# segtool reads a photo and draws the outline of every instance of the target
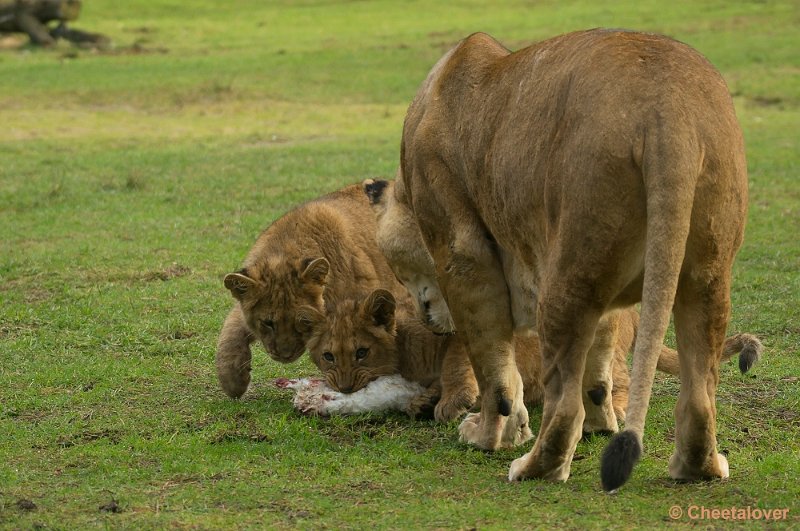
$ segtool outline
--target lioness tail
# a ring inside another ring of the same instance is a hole
[[[601,465],[601,481],[604,491],[614,491],[627,481],[642,454],[644,426],[658,360],[674,302],[690,229],[694,193],[701,169],[698,162],[703,157],[669,140],[683,133],[679,122],[660,122],[646,131],[642,142],[641,165],[647,215],[644,257],[644,268],[640,323],[634,349],[630,391],[625,430],[614,436],[603,453]]]
[[[739,369],[743,374],[749,371],[752,367],[760,358],[764,346],[756,336],[749,334],[743,333],[741,334],[736,334],[727,338],[724,343],[721,361],[727,361],[735,355],[739,353]],[[657,369],[662,372],[674,375],[679,377],[679,365],[678,354],[675,350],[663,345],[658,361]]]
[[[737,334],[726,339],[723,349],[722,360],[726,360],[733,356],[736,352],[739,352],[739,368],[742,373],[746,373],[760,358],[764,346],[758,338],[750,334],[742,333],[744,334]]]

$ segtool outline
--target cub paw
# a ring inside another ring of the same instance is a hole
[[[406,409],[407,413],[413,418],[418,419],[430,419],[435,417],[435,410],[438,400],[438,394],[434,396],[434,395],[427,393],[423,393],[413,398]]]
[[[619,430],[616,414],[612,407],[601,407],[595,406],[593,407],[586,407],[586,416],[583,423],[582,430],[584,434],[603,434],[605,435],[617,433]]]
[[[228,360],[225,359],[217,361],[217,375],[220,386],[227,395],[232,398],[238,398],[242,396],[249,386],[251,378],[251,367],[248,359],[244,364],[239,360]]]
[[[459,417],[468,411],[474,404],[474,399],[466,396],[456,395],[457,396],[443,397],[435,407],[434,418],[437,422],[448,422]]]

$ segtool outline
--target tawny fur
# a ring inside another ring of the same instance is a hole
[[[305,323],[297,321],[296,310],[299,306],[310,306],[324,312],[326,306],[336,306],[337,301],[387,285],[401,301],[408,301],[408,295],[395,278],[375,242],[375,218],[360,186],[350,186],[295,208],[271,224],[258,238],[238,272],[226,275],[224,283],[237,300],[222,328],[218,341],[216,356],[216,368],[221,387],[231,397],[240,397],[249,386],[251,362],[251,342],[260,341],[272,359],[285,363],[294,361],[303,355],[310,331]]]
[[[674,310],[682,386],[676,408],[676,447],[668,469],[676,479],[727,477],[727,460],[716,451],[715,388],[730,309],[731,267],[743,239],[747,207],[747,180],[743,141],[728,90],[720,74],[696,50],[663,36],[613,30],[592,30],[559,36],[513,53],[483,33],[464,39],[434,66],[407,111],[402,138],[400,171],[394,193],[395,208],[406,209],[417,224],[435,268],[434,278],[416,282],[412,295],[421,301],[419,286],[438,284],[441,302],[429,302],[428,325],[441,332],[456,329],[465,337],[481,391],[481,415],[467,417],[460,427],[461,437],[487,450],[514,442],[528,419],[522,398],[522,384],[514,363],[513,333],[536,329],[541,340],[545,391],[543,422],[533,450],[512,464],[509,479],[539,478],[566,481],[581,428],[589,418],[599,428],[616,424],[610,400],[595,407],[586,402],[587,377],[599,388],[609,386],[611,357],[607,348],[620,326],[608,316],[641,300],[641,318],[634,356],[625,433],[612,440],[601,475],[607,491],[624,483],[641,451],[645,418],[655,372],[670,314]],[[397,226],[391,206],[383,221]]]

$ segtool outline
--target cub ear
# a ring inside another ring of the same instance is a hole
[[[257,286],[257,282],[248,276],[246,274],[246,270],[242,270],[237,272],[226,275],[224,279],[224,285],[232,294],[236,299],[241,300],[248,292],[252,292]]]
[[[318,310],[310,306],[302,306],[297,309],[295,317],[295,327],[300,332],[311,332],[325,321],[325,316]]]
[[[384,191],[389,183],[385,180],[366,179],[362,184],[364,190],[369,199],[371,205],[379,204],[382,200]]]
[[[388,329],[394,326],[396,302],[394,296],[388,291],[384,289],[377,289],[369,295],[363,304],[363,311],[365,316],[371,319],[374,324],[378,326],[382,326]]]
[[[300,275],[300,280],[304,282],[311,282],[322,285],[326,284],[327,277],[330,269],[330,265],[326,258],[319,258],[315,259],[305,260],[306,266]]]

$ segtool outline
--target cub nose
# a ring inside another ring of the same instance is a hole
[[[341,387],[340,386],[339,391],[346,394],[349,394],[353,392],[353,387],[351,384],[350,386],[345,387]]]

